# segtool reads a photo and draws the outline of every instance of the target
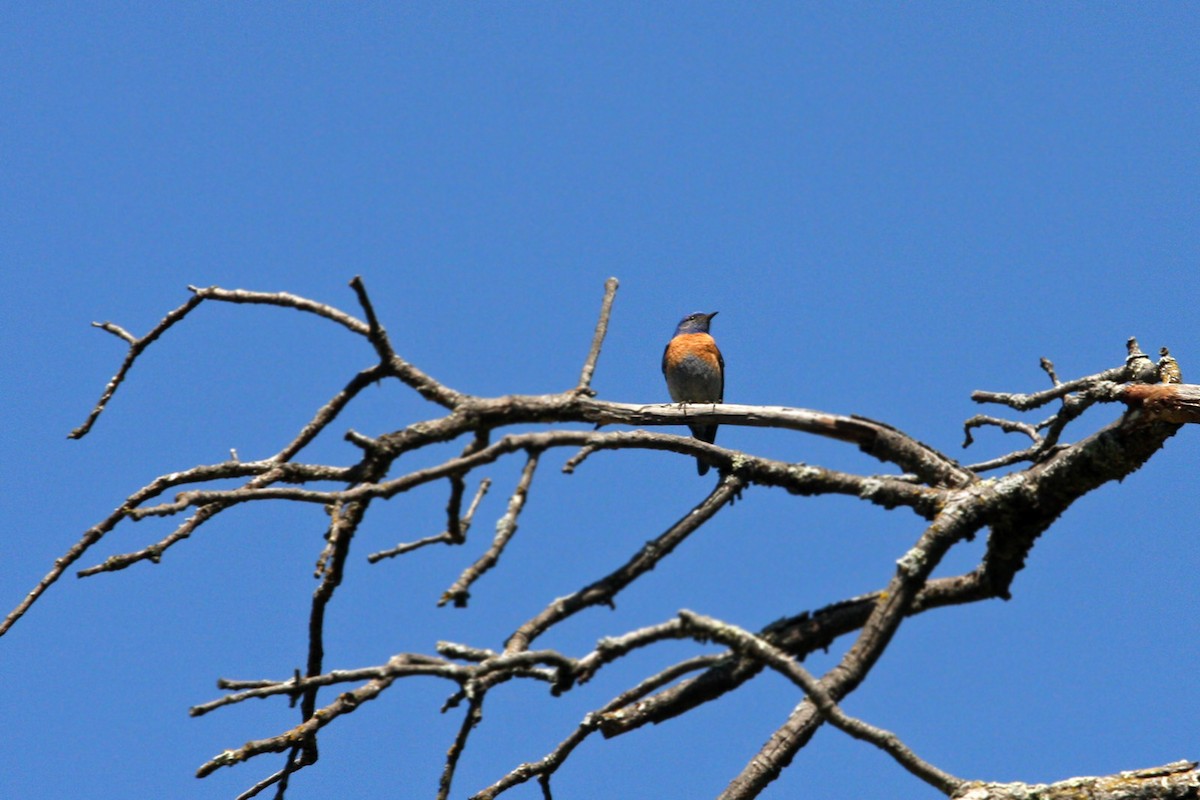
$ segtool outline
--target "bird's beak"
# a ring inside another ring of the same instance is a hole
[[[714,317],[720,312],[711,312],[711,313],[707,315],[708,320],[711,321],[713,317]]]

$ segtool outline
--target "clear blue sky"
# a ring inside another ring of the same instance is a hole
[[[0,474],[3,481],[0,597],[7,612],[80,534],[156,474],[227,458],[268,456],[373,354],[336,327],[268,308],[205,308],[149,351],[88,439],[68,442],[125,353],[119,341],[88,326],[109,319],[139,334],[187,297],[186,284],[292,291],[356,311],[347,280],[363,274],[398,351],[459,390],[487,394],[558,391],[575,382],[607,276],[623,282],[594,386],[605,400],[664,402],[658,356],[675,322],[690,310],[721,311],[713,329],[728,361],[727,400],[868,414],[957,455],[972,389],[1041,389],[1040,356],[1069,378],[1119,364],[1126,336],[1173,349],[1192,381],[1200,375],[1200,8],[1193,4],[116,4],[28,3],[8,6],[0,35],[0,249],[3,253]],[[1012,599],[912,619],[846,710],[897,732],[925,757],[963,778],[1047,781],[1200,757],[1196,430],[1183,430],[1144,470],[1081,501],[1038,544]],[[152,565],[56,586],[0,643],[6,735],[0,758],[4,798],[232,797],[280,765],[265,759],[197,781],[194,768],[221,750],[285,730],[298,720],[282,703],[260,701],[191,721],[187,707],[216,697],[215,678],[284,678],[303,662],[307,607],[324,518],[311,511],[263,506],[231,513]],[[511,551],[477,586],[469,610],[436,609],[433,602],[489,540],[520,465],[501,464],[468,545],[368,567],[366,553],[441,530],[443,486],[379,507],[361,532],[329,625],[328,666],[362,667],[448,639],[491,647],[548,601],[609,571],[695,503],[709,487],[686,457],[625,453],[594,456],[573,478],[557,472],[564,454],[547,455]],[[920,528],[918,519],[841,500],[803,500],[756,488],[609,610],[587,613],[544,642],[578,656],[597,639],[693,609],[750,627],[883,585]],[[554,781],[562,798],[714,796],[800,699],[792,686],[769,676],[686,719],[582,747]],[[326,730],[320,764],[295,778],[291,799],[431,797],[458,718],[438,715],[447,686],[413,680]],[[459,770],[457,797],[542,754],[615,693],[689,649],[652,650],[559,701],[532,684],[496,692]],[[936,797],[877,751],[826,729],[765,797]],[[310,456],[347,462],[346,427],[377,434],[436,413],[393,387],[367,393]],[[825,441],[725,427],[718,443],[828,466],[874,472],[878,465]],[[170,530],[161,520],[120,527],[82,566],[146,545]],[[966,460],[987,458],[1019,443],[987,432]],[[970,567],[979,542],[951,558],[942,574]],[[1107,407],[1084,417],[1079,436],[1114,417]]]

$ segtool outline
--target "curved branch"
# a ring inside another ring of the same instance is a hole
[[[682,436],[635,431],[609,433],[561,430],[509,435],[487,447],[386,481],[361,480],[348,489],[326,491],[284,486],[258,486],[224,490],[191,490],[180,493],[173,502],[128,511],[130,518],[174,515],[194,506],[200,508],[216,504],[223,508],[241,503],[280,500],[326,505],[377,499],[388,499],[414,488],[489,464],[506,455],[520,451],[585,446],[597,449],[644,449],[688,453],[704,451],[716,454],[718,463],[727,464],[727,471],[736,471],[748,483],[779,487],[800,495],[834,494],[854,496],[887,508],[909,506],[923,516],[932,516],[945,494],[894,478],[860,476],[824,468],[749,456]],[[434,425],[419,425],[427,435]],[[389,462],[400,453],[388,452]]]

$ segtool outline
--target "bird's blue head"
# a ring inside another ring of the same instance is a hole
[[[711,320],[716,316],[718,312],[714,312],[707,314],[699,312],[695,312],[685,317],[678,325],[676,331],[676,335],[683,334],[704,333],[708,333]]]

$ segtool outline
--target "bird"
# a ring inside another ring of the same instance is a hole
[[[670,396],[676,403],[723,403],[724,383],[724,359],[709,331],[712,319],[719,312],[705,313],[695,312],[682,319],[664,350],[662,361],[662,369]],[[688,425],[694,437],[706,443],[714,443],[718,425]],[[705,475],[709,470],[709,464],[698,457],[697,462],[698,474]]]

